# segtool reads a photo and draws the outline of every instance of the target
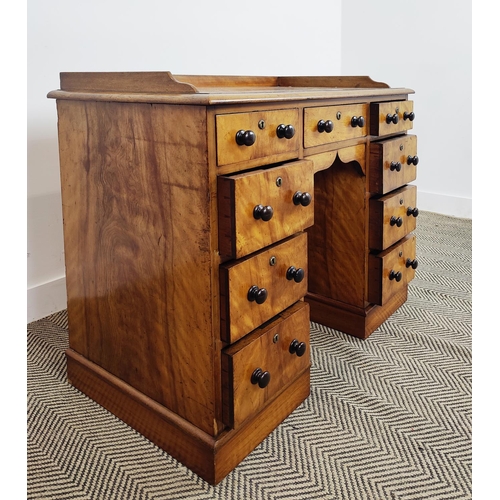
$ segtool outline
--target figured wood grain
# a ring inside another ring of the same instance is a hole
[[[364,136],[367,135],[368,125],[368,106],[365,104],[353,104],[349,105],[330,106],[316,107],[308,107],[304,109],[304,147],[307,148],[329,143],[337,142]],[[331,120],[334,127],[332,133],[322,132],[318,132],[318,122],[321,121]],[[354,116],[358,117],[363,116],[366,124],[362,127],[352,127],[351,120]]]
[[[223,358],[227,358],[228,367],[225,398],[229,409],[227,425],[235,428],[239,426],[249,417],[258,413],[269,400],[284,389],[310,366],[309,319],[309,305],[299,301],[266,324],[223,351]],[[271,374],[270,382],[265,388],[261,388],[256,384],[251,383],[252,373],[258,368]],[[300,357],[290,352],[289,348],[293,340],[305,343],[307,347],[305,353]]]
[[[217,142],[217,161],[219,166],[285,153],[297,152],[299,148],[301,132],[298,109],[292,108],[269,111],[259,111],[255,112],[222,114],[216,116]],[[238,145],[236,141],[236,133],[241,130],[252,130],[257,138],[252,146]],[[291,139],[279,138],[276,133],[277,127],[282,124],[294,126],[296,133]],[[261,129],[258,125],[260,121],[265,121],[265,127]]]
[[[236,341],[304,296],[307,291],[308,273],[307,244],[307,236],[304,232],[255,254],[250,257],[229,263],[221,266],[221,303],[226,303],[227,307],[221,307],[221,336],[223,340],[231,343]],[[248,291],[254,285],[259,288],[265,288],[268,293],[267,299],[261,304],[248,300]],[[293,280],[288,280],[286,276],[290,266],[303,269],[305,273],[304,279],[298,283]],[[271,257],[274,257],[274,264],[271,264]]]
[[[232,176],[222,176],[218,177],[219,203],[219,249],[223,258],[239,258],[305,229],[314,223],[314,182],[312,162],[298,161],[278,167],[257,170]],[[272,206],[274,216],[268,221],[254,218],[254,209],[257,205]],[[293,196],[298,191],[312,194],[312,202],[307,206],[293,204]]]
[[[417,188],[413,185],[405,186],[379,198],[371,198],[369,206],[370,214],[369,240],[370,248],[374,250],[384,250],[411,232],[416,229],[416,218],[407,214],[407,208],[416,208]],[[390,223],[392,217],[402,219],[402,225],[399,227]]]
[[[338,157],[331,167],[315,173],[315,202],[314,225],[307,230],[309,241],[308,250],[309,272],[309,291],[316,294],[360,307],[365,307],[367,274],[366,263],[367,253],[366,244],[368,227],[366,217],[366,193],[365,178],[358,162],[354,161],[344,164]]]
[[[370,143],[369,162],[370,166],[369,179],[369,188],[370,192],[378,194],[385,194],[399,187],[409,183],[415,180],[417,167],[412,164],[408,164],[408,156],[417,156],[417,136],[413,135],[406,135],[395,138],[378,142]],[[391,163],[401,163],[401,169],[399,172],[395,169],[391,170]]]
[[[218,325],[212,325],[212,274],[211,205],[207,196],[209,179],[206,161],[205,108],[159,105],[58,101],[61,174],[68,301],[70,347],[90,360],[210,434],[217,434],[215,388],[220,357],[218,346]]]
[[[406,288],[408,283],[415,277],[415,270],[410,267],[405,266],[407,259],[413,260],[416,256],[416,239],[414,235],[410,234],[388,249],[377,254],[370,254],[369,259],[369,283],[368,298],[372,303],[383,305],[395,294]],[[391,271],[402,273],[402,279],[398,282],[389,278]]]
[[[413,128],[413,122],[408,119],[404,121],[404,113],[413,111],[413,101],[390,101],[392,102],[370,103],[370,135],[381,136],[404,132]],[[397,114],[399,119],[398,123],[387,123],[386,120],[387,114]]]

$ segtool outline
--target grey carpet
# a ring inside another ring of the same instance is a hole
[[[66,383],[64,351],[68,344],[66,315],[64,311],[28,325],[28,499],[215,499],[234,500],[285,499],[408,500],[471,499],[471,445],[471,289],[471,221],[424,212],[418,217],[417,242],[418,267],[415,280],[410,285],[408,302],[368,339],[363,341],[314,323],[311,324],[311,396],[217,486],[210,486],[181,464]]]

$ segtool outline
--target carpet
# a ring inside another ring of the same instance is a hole
[[[472,415],[472,275],[472,221],[422,211],[418,217],[417,240],[418,269],[409,289],[409,300],[365,341],[311,322],[311,395],[232,472],[217,486],[209,485],[173,458],[67,383],[64,352],[68,345],[66,310],[28,325],[28,440],[27,499],[121,499],[258,500],[262,499],[377,500],[472,499],[471,471],[472,467],[471,423]]]

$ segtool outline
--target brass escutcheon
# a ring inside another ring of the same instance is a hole
[[[276,263],[276,258],[275,256],[271,256],[269,260],[269,262],[270,266],[274,266]]]
[[[276,183],[277,187],[281,187],[282,185],[282,179],[283,178],[279,177],[276,179]]]
[[[273,338],[273,343],[277,343],[279,339],[279,334],[275,334]]]
[[[336,115],[337,120],[340,120],[342,115],[340,111],[338,111]]]
[[[258,123],[258,128],[262,130],[263,129],[265,128],[265,122],[264,120],[260,120]]]

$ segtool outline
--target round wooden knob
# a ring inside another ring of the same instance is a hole
[[[332,132],[334,128],[334,123],[330,120],[320,120],[319,122],[318,120],[317,128],[318,132],[323,133],[323,132],[330,133]]]
[[[293,339],[289,347],[289,351],[291,354],[295,354],[299,357],[303,356],[306,352],[307,346],[304,342],[300,342],[296,339]]]
[[[290,139],[294,137],[295,133],[295,128],[290,123],[289,125],[279,124],[276,130],[277,136],[279,138],[283,138]]]
[[[407,207],[407,216],[411,216],[416,217],[419,215],[419,211],[418,208]]]
[[[403,118],[405,119],[403,120],[408,120],[413,121],[415,118],[415,114],[412,110],[412,112],[404,112]]]
[[[391,227],[392,226],[396,225],[397,227],[401,227],[403,223],[403,219],[400,217],[391,216],[390,223]]]
[[[353,116],[351,120],[351,126],[354,127],[358,127],[362,128],[364,126],[365,122],[365,120],[363,116],[358,116],[360,117],[354,116]]]
[[[236,134],[236,141],[238,145],[243,146],[250,146],[254,144],[256,140],[256,136],[254,132],[251,130],[239,130]]]
[[[409,155],[407,158],[407,164],[410,165],[412,164],[416,166],[419,162],[419,159],[417,155],[413,156]]]
[[[266,222],[270,220],[273,216],[273,207],[269,206],[258,205],[254,207],[253,214],[254,218],[258,220],[260,219]]]
[[[392,280],[396,280],[396,282],[400,282],[402,278],[402,273],[398,271],[399,272],[395,272],[394,270],[391,270],[389,275],[389,279]]]
[[[293,197],[293,201],[294,205],[301,205],[305,207],[309,205],[312,201],[312,197],[310,193],[306,192],[297,191],[294,195]]]
[[[406,266],[407,268],[411,267],[413,269],[417,269],[418,265],[418,263],[417,259],[413,259],[413,260],[408,258],[406,261]]]
[[[391,162],[390,166],[390,170],[400,172],[402,167],[401,163],[399,162]]]
[[[263,389],[264,388],[269,384],[270,380],[271,377],[269,372],[268,371],[264,371],[260,368],[256,368],[258,369],[255,369],[251,376],[251,383],[255,385],[258,384],[259,387]]]
[[[286,276],[287,280],[293,280],[297,283],[299,283],[303,280],[305,276],[305,272],[302,268],[298,268],[298,269],[293,266],[290,266],[287,271]]]
[[[395,112],[393,115],[389,114],[387,114],[386,119],[386,123],[388,124],[392,124],[390,123],[396,124],[399,122],[399,118],[397,114]]]
[[[254,285],[248,290],[247,297],[247,299],[251,302],[255,301],[257,304],[261,304],[265,302],[268,296],[268,291],[264,288],[259,288],[258,286]]]

